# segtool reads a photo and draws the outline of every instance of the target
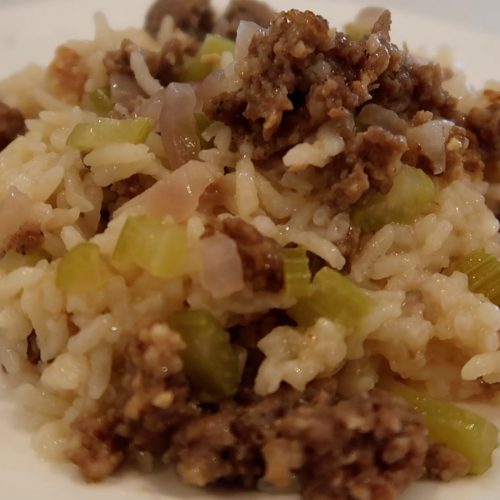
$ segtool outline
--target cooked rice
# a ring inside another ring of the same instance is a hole
[[[70,424],[84,410],[112,390],[113,354],[140,325],[159,323],[185,303],[194,308],[206,308],[228,325],[236,315],[248,317],[275,308],[288,308],[294,300],[283,295],[245,290],[216,301],[203,287],[196,267],[187,279],[176,278],[165,281],[129,265],[112,264],[104,289],[88,294],[65,293],[56,286],[57,259],[85,239],[94,243],[109,260],[127,216],[141,211],[139,207],[125,206],[101,234],[97,230],[106,187],[140,173],[154,181],[169,175],[162,163],[164,155],[159,136],[153,132],[145,144],[109,144],[82,156],[65,143],[75,124],[96,119],[96,115],[64,101],[52,91],[41,69],[31,66],[0,84],[0,99],[33,117],[26,122],[27,132],[0,153],[0,198],[13,186],[29,197],[46,237],[43,249],[51,259],[2,273],[0,281],[0,363],[14,380],[29,380],[17,387],[17,397],[27,410],[43,417],[33,445],[50,459],[63,459],[71,444]],[[424,386],[431,395],[465,398],[483,394],[484,383],[500,383],[500,355],[499,351],[500,310],[483,296],[469,292],[466,276],[459,272],[443,273],[454,260],[480,247],[500,258],[499,222],[486,204],[485,195],[499,201],[498,186],[465,177],[439,188],[434,211],[408,224],[388,224],[371,236],[354,259],[349,278],[366,289],[377,305],[352,335],[341,326],[323,318],[306,331],[290,326],[277,327],[258,343],[265,356],[254,385],[258,395],[274,393],[282,381],[301,391],[315,377],[338,373],[342,392],[349,394],[373,388],[378,380],[379,366],[383,359],[395,374]],[[288,150],[277,174],[256,168],[250,158],[231,151],[231,129],[217,122],[204,131],[204,139],[213,141],[213,147],[201,152],[200,161],[222,173],[225,166],[234,169],[221,182],[224,210],[217,218],[237,215],[282,245],[299,244],[335,269],[342,269],[346,261],[338,247],[351,226],[348,212],[337,213],[314,197],[317,182],[305,166],[323,167],[331,158],[343,151],[345,141],[330,128],[324,125],[313,138]],[[102,16],[96,16],[96,38],[89,42],[72,42],[67,45],[77,52],[89,76],[84,86],[87,93],[106,84],[107,75],[102,62],[105,51],[117,49],[125,36],[142,47],[158,50],[164,41],[176,35],[170,18],[165,19],[157,42],[141,30],[113,31]],[[139,85],[151,96],[161,85],[151,76],[141,53],[134,52],[130,61]],[[207,220],[198,212],[185,221],[190,248],[195,248],[207,229]],[[26,360],[26,339],[34,329],[42,362],[35,367]]]

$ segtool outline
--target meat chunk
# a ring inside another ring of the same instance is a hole
[[[27,222],[20,227],[13,235],[9,237],[6,247],[8,249],[24,255],[34,250],[41,248],[45,240],[44,234],[39,223],[31,222]]]
[[[122,438],[116,434],[115,429],[118,422],[114,411],[110,410],[104,415],[92,418],[81,417],[75,422],[73,426],[80,436],[80,446],[70,453],[69,457],[80,469],[85,479],[90,482],[102,480],[112,474],[121,464],[125,458],[125,451],[127,447],[127,440]]]
[[[8,106],[0,101],[0,151],[2,150],[20,134],[24,131],[25,127],[24,116],[16,109]]]
[[[202,486],[222,480],[237,480],[250,486],[260,478],[276,486],[283,487],[289,485],[296,473],[304,498],[313,500],[380,499],[391,499],[423,474],[428,445],[427,432],[421,417],[409,409],[405,403],[382,391],[376,390],[339,402],[333,381],[326,380],[313,382],[303,394],[284,387],[277,393],[243,407],[229,407],[214,415],[208,415],[190,423],[176,435],[174,442],[178,472],[188,482]]]
[[[63,100],[71,104],[79,104],[84,93],[84,87],[88,77],[88,72],[83,63],[80,54],[72,48],[63,45],[57,48],[55,56],[48,68],[48,82],[50,87],[55,94]]]
[[[347,142],[345,154],[329,167],[338,178],[333,184],[326,198],[327,201],[339,210],[345,210],[358,201],[365,192],[371,187],[379,192],[386,193],[392,186],[394,177],[400,162],[401,157],[407,149],[406,139],[402,136],[394,134],[380,127],[372,126],[362,133],[358,133],[352,140]]]
[[[145,23],[145,29],[153,36],[157,35],[164,17],[168,15],[172,17],[177,27],[192,36],[198,39],[203,39],[206,33],[212,32],[214,19],[214,14],[209,0],[156,0],[147,13]]]
[[[396,112],[403,117],[410,118],[419,111],[424,110],[432,112],[435,117],[443,117],[454,120],[459,124],[463,124],[464,116],[456,110],[457,100],[446,92],[443,87],[443,70],[438,64],[429,64],[421,65],[417,63],[407,54],[401,54],[402,62],[396,70],[384,72],[378,80],[378,88],[373,91],[373,101]]]
[[[432,443],[429,448],[426,459],[426,464],[427,476],[432,479],[437,479],[443,481],[447,481],[467,475],[470,469],[470,463],[464,456],[440,443]]]
[[[274,292],[279,292],[284,287],[284,275],[283,262],[280,245],[273,239],[262,235],[253,226],[238,218],[227,218],[222,223],[222,232],[231,238],[236,242],[239,254],[242,259],[244,280],[256,291],[263,290]]]
[[[275,16],[267,31],[258,32],[252,39],[247,58],[239,68],[242,84],[241,88],[233,92],[226,92],[209,100],[205,105],[205,111],[212,118],[223,122],[232,127],[236,142],[247,141],[253,144],[252,159],[265,159],[303,141],[326,121],[352,118],[367,100],[382,105],[408,119],[422,109],[462,123],[464,118],[456,109],[456,101],[442,88],[443,78],[441,67],[434,65],[420,65],[389,41],[390,15],[387,11],[382,14],[369,35],[361,40],[352,40],[342,33],[331,34],[327,21],[313,13],[292,10]],[[366,185],[359,168],[354,172],[358,185]]]
[[[263,27],[268,27],[271,21],[274,12],[266,3],[256,0],[232,0],[221,17],[216,21],[214,31],[219,34],[228,38],[235,39],[238,27],[241,21],[251,21]]]
[[[500,102],[495,102],[484,108],[472,108],[467,117],[468,124],[470,128],[476,135],[480,143],[488,152],[500,153]]]
[[[381,73],[396,65],[401,53],[390,43],[387,24],[391,20],[388,13],[383,14],[383,21],[374,25],[374,32],[367,41],[352,41],[340,32],[332,38],[327,21],[309,11],[303,12],[292,10],[280,14],[273,19],[267,32],[258,32],[252,39],[247,59],[240,69],[243,86],[237,91],[216,96],[205,106],[208,115],[233,127],[239,140],[244,139],[253,143],[253,159],[264,159],[303,140],[327,120],[346,117],[363,103],[370,99],[369,89]]]
[[[190,402],[190,391],[185,377],[182,372],[182,363],[179,352],[184,347],[180,337],[163,325],[155,325],[140,331],[131,339],[114,369],[121,377],[117,390],[116,400],[109,402],[110,406],[96,414],[82,415],[75,421],[74,426],[80,437],[80,446],[70,454],[70,459],[79,466],[85,478],[91,481],[101,480],[113,473],[121,464],[125,458],[125,450],[130,447],[154,453],[161,453],[168,449],[173,434],[180,426],[199,413],[196,404]]]

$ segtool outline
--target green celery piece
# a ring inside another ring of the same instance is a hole
[[[492,302],[500,307],[500,264],[499,260],[482,249],[470,253],[461,258],[455,265],[454,268],[466,274],[468,278],[469,288],[473,293],[482,293]]]
[[[68,145],[84,152],[88,152],[99,147],[114,143],[131,143],[135,144],[144,143],[152,129],[152,120],[146,117],[142,117],[121,120],[101,117],[92,122],[88,122],[77,124],[70,134],[67,140]]]
[[[388,223],[411,223],[416,216],[427,210],[434,200],[436,191],[432,179],[420,169],[408,166],[403,164],[394,179],[394,184],[387,194],[375,193],[369,194],[353,207],[351,214],[351,221],[365,231],[376,231]]]
[[[76,246],[67,252],[59,263],[56,275],[56,286],[60,289],[75,293],[96,291],[102,288],[105,282],[106,268],[104,263],[100,255],[100,250],[98,246],[92,243],[84,242]]]
[[[143,215],[128,218],[122,230],[112,256],[114,261],[133,263],[154,276],[162,278],[168,278],[182,275],[186,273],[187,238],[185,230],[176,224],[163,223],[154,217]]]
[[[202,45],[195,56],[193,57],[186,58],[183,71],[182,78],[183,81],[200,81],[202,80],[215,69],[213,64],[208,62],[203,62],[203,57],[212,54],[222,54],[225,52],[233,52],[235,44],[232,40],[223,37],[219,35],[208,34],[205,39]]]
[[[336,271],[325,266],[315,276],[313,280],[313,291],[311,296],[300,298],[295,306],[286,312],[301,326],[311,326],[318,319],[322,317],[335,321],[349,329],[355,328],[364,317],[369,313],[373,306],[373,300],[360,288]]]
[[[242,372],[242,352],[231,345],[229,333],[224,330],[221,324],[208,311],[200,310],[182,310],[171,315],[168,321],[170,326],[180,334],[187,347],[181,352],[185,373],[201,401],[218,401],[233,396],[238,390]]]
[[[309,262],[306,251],[303,247],[297,247],[295,248],[284,248],[282,251],[284,265],[285,285],[286,295],[297,298],[312,296],[313,291],[313,287],[311,283],[311,273],[309,267]]]
[[[102,89],[97,89],[91,93],[90,93],[88,97],[91,109],[98,115],[107,115],[114,107],[114,103],[111,101],[109,89],[106,88]]]
[[[465,456],[471,464],[470,474],[482,474],[492,466],[492,454],[498,443],[498,430],[495,425],[479,415],[448,402],[431,398],[396,381],[382,381],[381,387],[406,400],[413,409],[424,416],[431,440],[438,443],[442,443]]]

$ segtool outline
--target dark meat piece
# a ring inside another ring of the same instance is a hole
[[[151,7],[146,15],[145,28],[153,37],[157,35],[164,17],[168,15],[172,16],[177,27],[198,39],[203,39],[206,33],[212,32],[214,15],[209,0],[157,0]]]
[[[390,16],[387,11],[382,14],[368,37],[356,41],[339,32],[331,36],[327,22],[322,18],[311,13],[292,10],[278,15],[273,19],[267,32],[259,32],[253,38],[246,61],[238,67],[243,84],[238,91],[222,93],[205,103],[205,111],[211,118],[221,121],[232,127],[236,144],[249,140],[253,145],[252,159],[266,159],[304,140],[322,124],[329,120],[340,120],[357,112],[365,102],[370,101],[392,109],[407,119],[421,109],[428,110],[436,116],[443,116],[462,124],[465,118],[456,109],[456,101],[442,87],[442,72],[439,66],[418,64],[391,43],[389,34]],[[359,167],[352,173],[357,185],[367,187],[363,173]]]
[[[10,107],[0,101],[0,151],[2,150],[20,134],[24,132],[25,128],[24,117],[18,110]]]
[[[103,62],[108,74],[117,73],[129,76],[134,75],[130,66],[130,56],[133,51],[140,49],[144,56],[145,61],[152,76],[158,79],[163,86],[167,85],[171,82],[180,80],[183,68],[184,55],[194,53],[196,44],[192,39],[188,38],[181,40],[177,38],[173,38],[165,43],[160,52],[153,52],[139,47],[129,39],[124,39],[119,49],[107,52],[104,57]]]
[[[221,224],[223,233],[235,240],[242,261],[244,280],[256,291],[264,290],[272,292],[279,292],[284,287],[284,275],[283,262],[280,245],[273,239],[262,235],[251,225],[239,218],[227,218]]]
[[[388,29],[391,20],[387,11],[374,27],[374,34],[366,41],[352,41],[340,32],[331,38],[328,24],[324,19],[308,11],[304,12],[293,10],[279,14],[274,18],[267,32],[258,32],[252,40],[247,59],[240,67],[242,86],[237,92],[224,93],[210,100],[205,107],[208,115],[231,126],[235,132],[237,141],[248,140],[254,144],[253,159],[264,159],[303,140],[320,125],[328,120],[347,116],[370,98],[369,87],[375,83],[380,74],[398,64],[401,58],[399,51],[389,42]]]
[[[237,29],[241,21],[251,21],[263,27],[268,27],[274,12],[268,5],[263,2],[256,0],[232,0],[221,17],[216,22],[214,30],[217,33],[228,38],[232,39],[236,38]]]
[[[27,338],[27,346],[26,353],[28,361],[33,365],[37,365],[41,359],[40,354],[40,350],[37,342],[37,338],[35,330],[33,330]]]
[[[184,347],[179,337],[171,331],[152,327],[143,330],[131,339],[124,352],[121,361],[114,368],[121,376],[115,401],[111,402],[109,410],[103,412],[99,415],[83,415],[73,424],[80,436],[80,447],[70,454],[71,460],[79,466],[86,479],[93,481],[104,479],[117,469],[125,458],[124,450],[129,446],[155,453],[161,453],[168,449],[173,434],[180,426],[199,413],[197,406],[189,400],[189,387],[182,371],[182,362],[178,352]]]
[[[235,406],[230,404],[214,415],[207,415],[188,424],[175,436],[173,443],[178,472],[185,481],[198,486],[205,486],[223,479],[241,482],[247,486],[251,486],[265,474],[266,466],[262,452],[265,443],[276,435],[274,428],[276,420],[283,417],[299,404],[302,398],[309,399],[306,394],[302,394],[289,388],[283,388],[279,392],[245,406]],[[336,385],[334,381],[325,382],[324,392],[333,397],[336,391]],[[315,392],[310,385],[309,393]]]
[[[484,108],[472,108],[467,117],[468,124],[470,128],[476,135],[479,141],[480,145],[484,147],[489,153],[498,154],[500,151],[500,102],[495,102]]]
[[[427,476],[432,479],[437,479],[443,481],[447,481],[467,475],[470,469],[470,463],[464,456],[440,443],[432,443],[429,448],[426,459],[426,464]]]
[[[403,117],[410,118],[418,111],[425,110],[432,112],[435,117],[439,116],[454,120],[459,124],[464,123],[464,116],[456,110],[457,100],[448,94],[443,88],[443,70],[439,65],[435,64],[420,65],[415,62],[406,54],[401,54],[401,63],[395,71],[388,71],[383,73],[378,80],[378,87],[372,92],[373,102],[393,110]]]
[[[328,379],[310,384],[304,395],[285,387],[277,393],[247,406],[229,407],[215,415],[205,416],[188,424],[175,437],[174,444],[178,470],[184,480],[202,487],[221,480],[236,480],[251,486],[261,477],[273,485],[284,487],[290,484],[294,474],[298,476],[304,498],[316,500],[377,499],[392,499],[412,482],[422,477],[428,445],[427,433],[422,418],[411,410],[400,400],[382,391],[376,390],[338,402],[334,383]]]
[[[78,104],[81,100],[84,93],[85,84],[88,78],[88,71],[82,63],[82,58],[79,53],[70,47],[63,45],[57,48],[54,59],[48,67],[47,78],[51,90],[59,97],[63,100],[71,104]]]
[[[70,453],[69,457],[71,461],[77,465],[87,481],[98,481],[110,476],[121,465],[125,458],[125,452],[127,448],[127,441],[116,434],[115,429],[118,422],[115,413],[111,408],[106,414],[91,418],[81,417],[74,422],[73,427],[78,433],[80,437],[80,446]]]
[[[340,211],[345,210],[358,201],[365,192],[371,187],[380,192],[385,193],[390,190],[402,155],[407,149],[405,136],[395,135],[381,127],[371,126],[364,133],[359,133],[351,140],[347,142],[345,154],[333,162],[329,167],[338,178],[331,188],[326,200]]]
[[[41,248],[45,240],[44,234],[39,224],[34,222],[26,222],[11,236],[7,239],[6,249],[11,250],[24,255],[34,250]]]

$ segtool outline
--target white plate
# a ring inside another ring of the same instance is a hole
[[[470,81],[478,85],[489,79],[500,79],[500,67],[497,62],[500,37],[498,26],[500,15],[500,4],[493,0],[470,1],[450,0],[379,0],[375,1],[357,0],[335,2],[330,0],[270,0],[276,8],[308,8],[322,14],[338,26],[352,18],[361,6],[378,4],[393,10],[393,36],[398,43],[406,40],[411,48],[427,48],[432,55],[440,46],[447,45],[454,50],[458,62],[466,71]],[[161,472],[149,475],[127,472],[98,485],[85,485],[73,466],[46,463],[35,456],[30,447],[30,436],[9,397],[9,390],[0,383],[0,496],[2,500],[19,499],[54,500],[81,499],[104,500],[170,500],[179,498],[207,500],[220,498],[219,492],[207,493],[180,485],[169,473]],[[32,62],[47,64],[56,45],[70,38],[91,37],[93,28],[92,14],[98,10],[106,14],[113,27],[123,28],[129,25],[141,26],[148,0],[10,0],[0,0],[0,78]],[[499,498],[500,484],[500,453],[496,453],[494,468],[480,478],[460,480],[449,484],[430,484],[423,482],[415,485],[400,498],[403,500],[417,500],[425,497],[429,500],[495,500]],[[259,500],[274,500],[277,496],[248,494],[228,496]],[[500,410],[483,409],[481,409],[500,424]],[[224,0],[218,0],[216,5],[224,4]]]

